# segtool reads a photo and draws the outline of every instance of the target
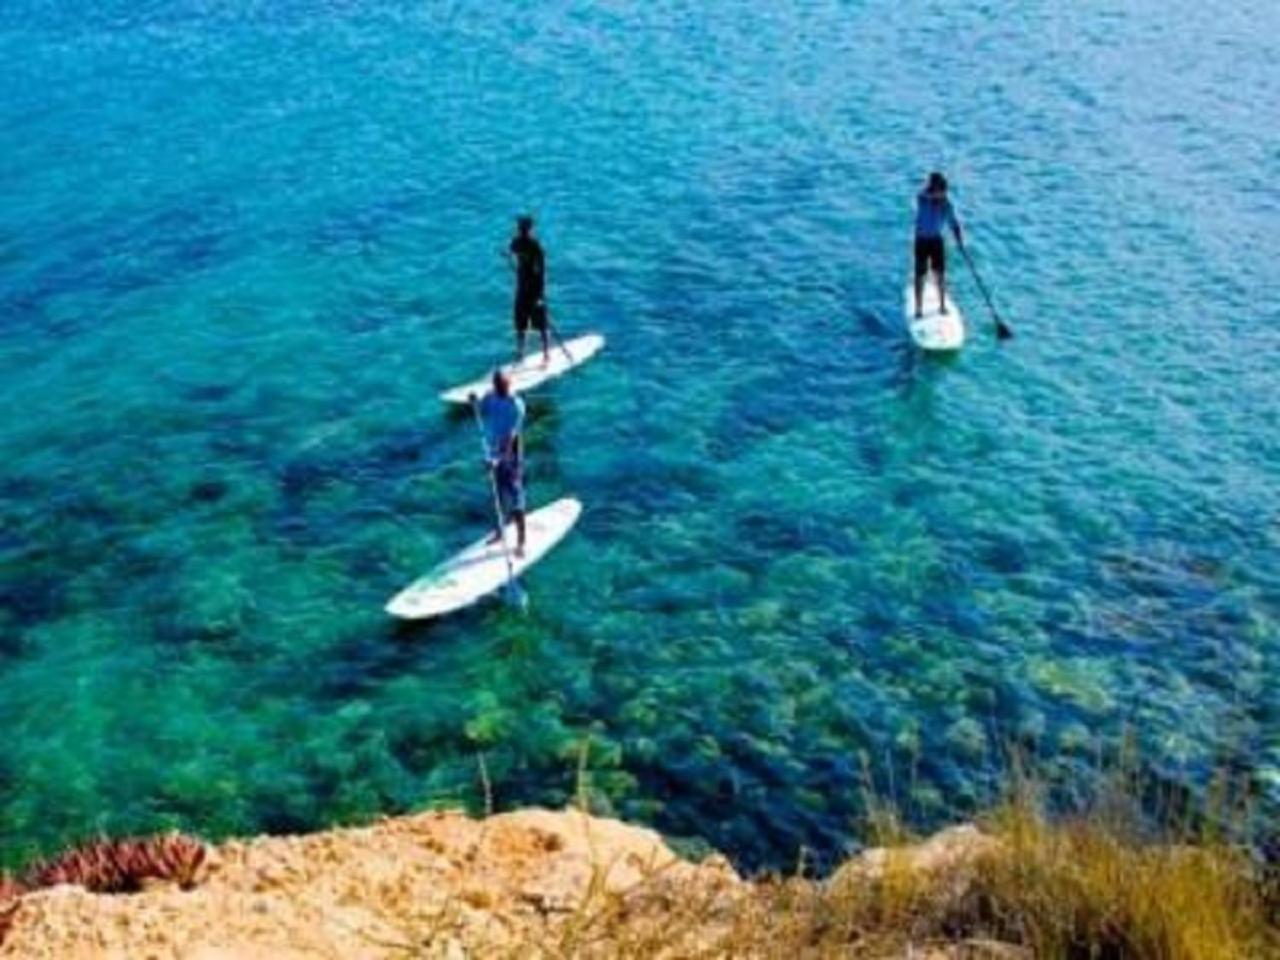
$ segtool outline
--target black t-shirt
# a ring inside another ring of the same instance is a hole
[[[544,275],[544,253],[537,240],[530,236],[517,235],[510,243],[510,251],[517,259],[517,268],[518,288],[525,293],[539,294],[543,293]]]

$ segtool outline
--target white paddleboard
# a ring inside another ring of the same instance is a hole
[[[904,296],[904,315],[913,341],[922,349],[928,351],[957,351],[963,346],[966,334],[963,315],[949,289],[947,301],[948,313],[940,313],[939,293],[935,280],[931,274],[926,280],[922,295],[922,317],[915,318],[914,284],[908,284]]]
[[[490,534],[435,568],[391,599],[385,607],[387,613],[397,618],[415,620],[436,617],[462,609],[506,586],[509,574],[502,543],[488,543]],[[518,536],[513,522],[508,522],[505,532],[507,543],[512,550],[513,569],[518,576],[546,555],[573,527],[582,510],[581,502],[572,498],[563,498],[526,515],[527,538],[523,557],[515,557],[513,550]]]
[[[574,368],[592,357],[604,347],[606,338],[597,334],[589,334],[567,341],[562,345],[552,342],[549,360],[545,361],[536,334],[530,337],[531,350],[521,362],[508,365],[503,368],[510,379],[513,393],[525,392]],[[466,404],[472,394],[481,398],[491,387],[491,374],[474,381],[443,392],[440,396],[444,402]]]

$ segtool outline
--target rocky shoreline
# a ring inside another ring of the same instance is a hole
[[[25,877],[29,889],[0,890],[0,960],[351,960],[513,958],[909,957],[915,960],[1029,960],[1036,957],[1108,956],[1123,960],[1245,960],[1280,955],[1280,885],[1233,847],[1220,844],[1147,844],[1115,830],[1106,819],[1048,822],[1029,804],[1012,804],[976,826],[953,826],[926,840],[868,849],[820,880],[804,876],[744,878],[719,854],[695,863],[682,859],[652,830],[579,812],[530,809],[476,819],[457,811],[431,812],[300,836],[260,837],[206,846],[182,837],[105,841],[69,852]]]
[[[458,812],[436,812],[383,820],[373,825],[292,837],[263,837],[210,847],[192,888],[157,881],[130,895],[99,894],[68,884],[28,893],[17,902],[0,958],[232,960],[378,960],[407,957],[528,956],[531,949],[549,956],[611,956],[634,953],[641,943],[672,956],[715,955],[756,888],[719,855],[696,864],[679,859],[655,831],[573,811],[525,810],[477,820]],[[971,828],[956,828],[915,849],[921,863],[950,868],[982,846],[982,835]],[[856,861],[872,871],[883,868],[884,853],[872,851]],[[672,919],[696,903],[698,923],[672,926]]]

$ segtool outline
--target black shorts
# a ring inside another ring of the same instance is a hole
[[[547,313],[544,299],[541,293],[527,293],[523,291],[518,291],[515,299],[513,317],[515,329],[520,333],[526,332],[530,327],[539,332],[545,332],[547,328]]]
[[[924,276],[931,267],[936,274],[944,274],[946,267],[946,256],[943,238],[939,236],[928,238],[917,237],[914,245],[915,275],[919,277]]]

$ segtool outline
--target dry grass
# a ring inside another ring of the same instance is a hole
[[[1280,886],[1273,868],[1257,863],[1205,823],[1244,822],[1248,811],[1227,801],[1229,790],[1219,790],[1213,815],[1195,820],[1168,796],[1154,803],[1166,827],[1157,840],[1144,834],[1136,762],[1123,757],[1094,809],[1073,818],[1047,818],[1036,790],[1013,757],[1009,800],[982,820],[981,830],[958,829],[917,844],[891,804],[875,794],[868,773],[864,786],[865,830],[877,850],[852,858],[825,880],[807,878],[802,864],[793,876],[764,876],[744,885],[674,877],[668,865],[649,867],[641,881],[620,890],[592,850],[593,871],[579,902],[565,914],[519,930],[502,956],[525,958],[690,958],[918,958],[924,960],[1280,960]],[[578,762],[577,808],[589,813],[586,743]],[[438,939],[415,937],[426,949],[417,956],[437,956]]]
[[[869,827],[878,848],[853,858],[824,880],[797,873],[742,882],[726,867],[695,868],[671,859],[660,845],[642,858],[617,842],[619,825],[608,826],[613,845],[594,843],[586,810],[580,815],[584,838],[580,844],[514,842],[530,835],[486,821],[449,858],[457,870],[442,897],[396,901],[372,891],[368,905],[392,925],[358,933],[371,956],[390,958],[678,958],[911,958],[925,960],[1280,960],[1280,892],[1271,876],[1228,839],[1232,831],[1209,830],[1201,824],[1223,820],[1182,818],[1156,837],[1143,830],[1131,792],[1112,794],[1093,810],[1070,819],[1046,817],[1033,789],[1020,782],[1007,801],[975,827],[956,828],[914,843],[888,805],[868,799]],[[102,891],[138,889],[151,876],[191,883],[204,850],[192,841],[175,837],[91,844],[30,871],[22,880],[27,888],[72,881]],[[524,884],[555,864],[569,869],[553,895],[529,900]],[[0,937],[22,888],[0,878]],[[518,864],[518,881],[501,868],[502,850]],[[334,925],[347,924],[351,916],[330,902]],[[580,771],[579,804],[585,808],[590,794]],[[507,830],[506,840],[491,846],[486,837]]]
[[[1037,957],[1090,958],[1166,958],[1184,960],[1247,960],[1280,956],[1280,942],[1268,919],[1265,893],[1255,866],[1241,852],[1212,840],[1199,845],[1141,843],[1118,833],[1105,821],[1086,819],[1052,825],[1026,806],[1011,806],[994,819],[993,828],[1001,843],[1000,851],[981,860],[972,890],[954,921],[1028,946]]]
[[[825,883],[797,876],[761,878],[733,894],[705,888],[674,889],[659,869],[625,893],[610,892],[604,882],[593,882],[578,907],[551,935],[539,930],[513,947],[510,956],[666,958],[783,957],[1039,958],[1069,960],[1263,960],[1280,957],[1275,884],[1242,851],[1210,835],[1191,842],[1150,841],[1140,838],[1129,821],[1097,811],[1068,821],[1045,818],[1029,790],[1023,790],[984,821],[982,832],[960,832],[920,846],[906,842],[848,862]],[[897,827],[885,832],[902,839]]]

